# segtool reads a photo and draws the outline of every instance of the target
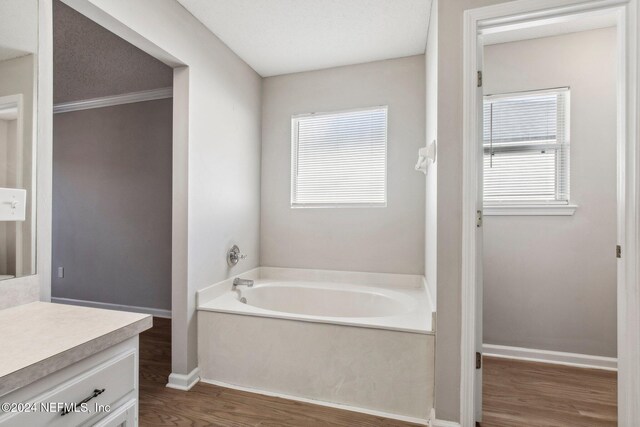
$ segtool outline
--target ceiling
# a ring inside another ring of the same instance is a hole
[[[177,0],[188,10],[263,77],[292,73],[415,55],[424,53],[425,49],[431,0],[191,0]]]
[[[3,23],[0,27],[0,61],[17,57],[36,52],[37,46],[37,38],[38,16],[37,0],[0,0],[0,14]]]

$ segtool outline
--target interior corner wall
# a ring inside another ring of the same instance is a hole
[[[262,207],[261,230],[261,264],[266,266],[391,273],[424,274],[424,176],[414,170],[418,149],[424,146],[425,90],[424,55],[402,58],[266,78],[263,84],[262,133]],[[388,105],[387,178],[387,207],[317,208],[292,209],[290,205],[291,173],[291,116],[302,113],[339,111],[381,105]]]
[[[186,376],[197,367],[196,290],[258,266],[259,261],[261,77],[177,2],[173,0],[65,0],[69,5],[130,42],[174,67],[188,67],[188,95],[180,94],[180,103],[188,101],[188,108],[174,115],[174,124],[186,125],[185,140],[173,141],[188,152],[187,167],[175,172],[174,179],[187,184],[188,202],[173,207],[185,212],[188,238],[183,253],[173,254],[174,259],[186,261],[187,283],[174,283],[172,303],[172,372]],[[226,264],[226,251],[236,243],[249,258],[233,269]],[[178,70],[174,72],[174,90],[183,91],[184,86],[176,84]]]
[[[612,27],[551,37],[485,46],[484,52],[484,88],[486,95],[562,87],[570,87],[570,198],[578,207],[573,216],[486,216],[483,223],[484,321],[484,343],[610,357],[616,357],[617,316],[616,311],[617,288],[616,273],[617,263],[613,249],[617,242],[616,158],[617,154],[616,104],[617,80],[616,53],[616,28]]]

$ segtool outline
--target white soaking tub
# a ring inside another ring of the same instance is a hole
[[[433,385],[434,338],[431,324],[433,315],[429,295],[424,287],[388,287],[277,278],[259,278],[253,287],[239,286],[236,291],[231,289],[231,279],[198,294],[198,354],[202,381],[236,388],[422,423],[426,422],[432,407]],[[253,277],[260,277],[259,270]]]

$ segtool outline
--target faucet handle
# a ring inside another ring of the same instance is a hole
[[[230,266],[234,266],[241,260],[247,259],[247,255],[240,253],[239,247],[235,244],[227,253],[227,261]]]

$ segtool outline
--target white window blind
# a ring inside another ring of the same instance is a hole
[[[296,207],[371,206],[386,206],[386,200],[387,107],[377,107],[362,110],[294,116],[292,120],[292,173],[291,206]]]
[[[504,95],[486,96],[484,102],[483,140],[484,156],[484,202],[488,205],[533,203],[567,204],[569,200],[569,89],[550,90]]]

